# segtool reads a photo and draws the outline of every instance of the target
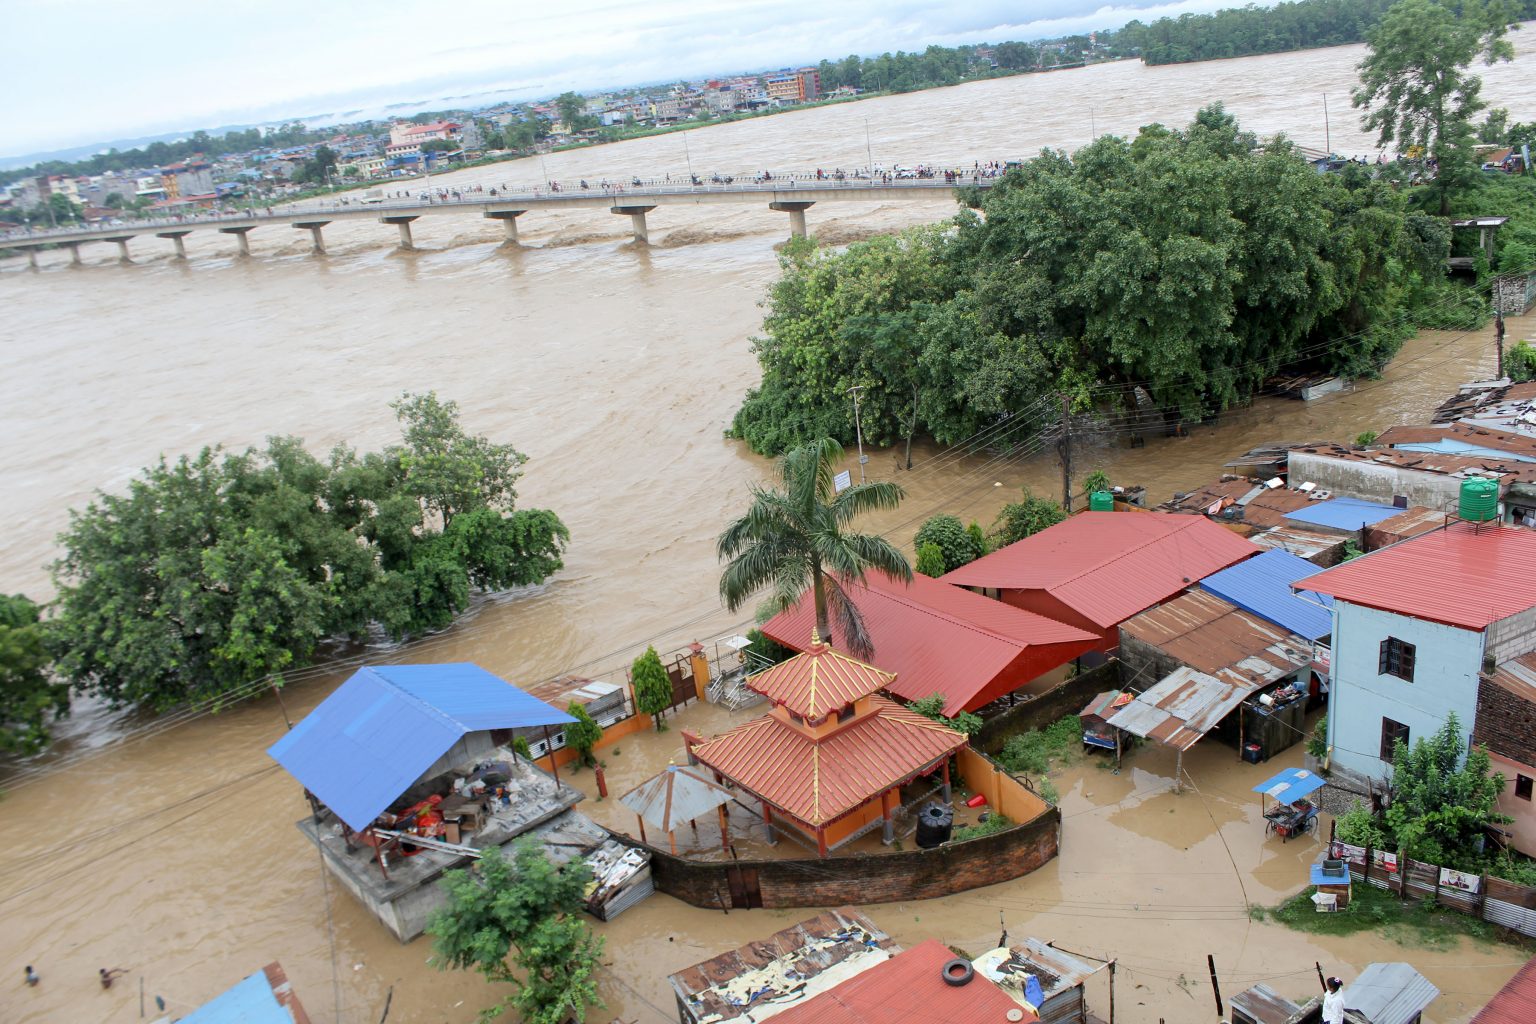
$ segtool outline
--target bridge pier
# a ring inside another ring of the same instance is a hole
[[[628,215],[631,219],[633,235],[636,242],[649,244],[648,230],[646,220],[646,213],[655,209],[655,205],[644,205],[642,206],[614,206],[610,208],[610,212],[617,215]]]
[[[245,257],[252,255],[248,239],[248,233],[254,229],[254,225],[247,226],[223,227],[217,228],[221,233],[230,234],[236,237],[238,248],[238,255]]]
[[[80,243],[63,243],[70,249],[71,255],[71,264],[74,266],[79,266],[83,263],[80,252]]]
[[[807,226],[805,212],[810,206],[814,205],[814,201],[774,201],[769,204],[771,210],[778,212],[786,212],[790,215],[791,233],[792,238],[807,237]]]
[[[400,235],[400,250],[413,250],[414,248],[410,224],[417,219],[418,215],[398,216],[385,216],[379,217],[382,223],[398,225]]]
[[[39,269],[36,248],[29,248],[26,250],[29,268],[35,270]]]
[[[179,260],[186,260],[187,256],[184,241],[185,236],[191,233],[190,230],[178,230],[174,231],[158,232],[156,237],[172,239],[175,249],[175,258]]]
[[[316,255],[324,255],[326,251],[323,240],[322,228],[332,222],[328,220],[321,221],[306,221],[294,222],[292,226],[297,229],[310,230],[313,239],[312,253]]]
[[[524,208],[515,210],[504,210],[486,211],[483,217],[502,221],[505,227],[508,242],[515,243],[519,242],[517,218],[527,212]]]
[[[132,236],[116,236],[103,239],[103,241],[115,242],[119,249],[119,263],[130,263],[131,259],[128,246],[128,242]]]

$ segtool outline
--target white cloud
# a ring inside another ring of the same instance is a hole
[[[516,99],[550,95],[567,89],[592,90],[927,46],[1045,36],[1117,26],[1128,20],[1221,7],[1219,0],[1186,0],[1154,7],[1096,6],[1089,0],[1044,0],[1030,5],[1023,21],[1017,3],[934,4],[931,0],[844,0],[836,4],[787,3],[782,0],[656,0],[642,4],[579,0],[537,7],[494,0],[465,0],[445,7],[390,0],[325,0],[321,3],[169,0],[147,5],[108,0],[12,0],[7,11],[8,42],[0,86],[8,100],[0,120],[0,151],[18,153],[197,128],[353,111],[376,115],[397,102],[446,107],[493,91]]]

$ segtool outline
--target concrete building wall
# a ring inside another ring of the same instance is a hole
[[[1495,664],[1501,664],[1536,650],[1536,607],[1492,624],[1487,631],[1487,654]]]
[[[1521,776],[1536,782],[1536,766],[1528,765],[1490,751],[1489,756],[1493,771],[1504,776],[1506,785],[1497,802],[1497,809],[1515,820],[1511,823],[1502,827],[1511,834],[1510,845],[1517,851],[1527,856],[1536,856],[1536,804],[1530,797],[1521,797],[1517,785]]]
[[[1395,466],[1296,451],[1289,454],[1289,477],[1293,486],[1310,481],[1336,495],[1391,504],[1395,495],[1407,495],[1409,504],[1438,509],[1453,507],[1459,496],[1460,479],[1443,474],[1429,473]]]
[[[1458,716],[1465,739],[1469,739],[1476,717],[1479,672],[1483,653],[1483,634],[1339,601],[1335,601],[1332,646],[1332,680],[1328,716],[1328,734],[1333,766],[1363,778],[1385,780],[1390,765],[1379,758],[1384,718],[1409,727],[1409,742],[1435,733],[1453,711]],[[1415,668],[1413,682],[1378,672],[1379,644],[1390,636],[1415,645]]]

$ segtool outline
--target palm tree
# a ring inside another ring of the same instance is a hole
[[[868,660],[874,650],[860,614],[842,585],[845,580],[864,581],[866,570],[874,568],[907,581],[913,576],[906,557],[883,537],[846,531],[856,516],[864,512],[896,508],[903,496],[902,488],[891,482],[861,483],[835,493],[835,466],[843,457],[842,445],[828,437],[790,450],[779,461],[781,488],[754,487],[750,509],[721,534],[717,547],[718,557],[728,561],[720,580],[720,594],[731,611],[737,611],[759,588],[769,587],[768,606],[775,614],[796,604],[809,586],[814,596],[817,631],[824,641],[832,642],[831,618],[835,618],[847,651]]]

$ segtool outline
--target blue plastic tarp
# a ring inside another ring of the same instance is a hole
[[[1297,580],[1317,574],[1318,566],[1287,551],[1272,549],[1204,578],[1200,583],[1201,588],[1237,607],[1306,639],[1315,641],[1332,633],[1332,597],[1294,591],[1291,586]]]
[[[365,828],[461,738],[471,732],[571,723],[575,719],[474,664],[364,666],[268,750],[269,755],[353,829]]]
[[[1343,530],[1357,530],[1377,523],[1404,511],[1393,506],[1350,498],[1341,497],[1318,502],[1293,512],[1286,514],[1285,518],[1292,521]]]
[[[265,972],[256,972],[180,1019],[181,1024],[294,1024],[295,1018],[291,1008],[279,1001]]]
[[[1268,780],[1253,787],[1252,791],[1273,797],[1279,803],[1288,804],[1304,798],[1322,787],[1326,781],[1320,776],[1301,768],[1287,768]]]

